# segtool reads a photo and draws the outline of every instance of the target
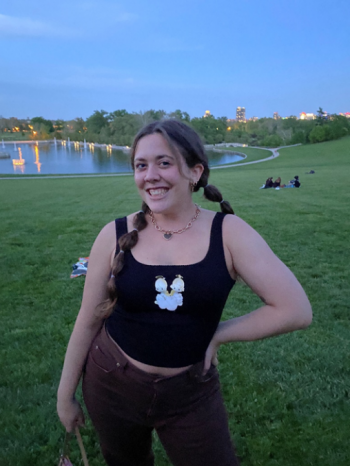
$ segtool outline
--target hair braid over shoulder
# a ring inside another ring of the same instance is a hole
[[[114,258],[110,277],[107,286],[108,298],[98,307],[98,312],[103,318],[107,318],[111,313],[117,301],[118,296],[117,293],[116,280],[124,265],[124,255],[132,249],[138,243],[138,232],[141,231],[147,227],[146,213],[147,213],[149,209],[146,203],[143,202],[141,210],[135,214],[133,221],[134,229],[131,231],[121,236],[118,240],[119,251]]]

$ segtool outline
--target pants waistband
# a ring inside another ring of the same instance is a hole
[[[117,344],[108,333],[104,324],[99,335],[101,339],[101,343],[107,346],[108,350],[112,355],[116,361],[116,365],[118,369],[122,369],[127,368],[140,378],[141,377],[144,381],[157,383],[169,380],[175,381],[176,380],[182,381],[188,379],[193,379],[199,381],[206,381],[207,375],[202,375],[204,365],[204,361],[201,361],[191,366],[191,367],[176,375],[170,376],[163,376],[156,374],[149,373],[138,368],[122,353]]]

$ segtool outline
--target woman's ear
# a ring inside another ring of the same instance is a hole
[[[198,182],[201,177],[204,170],[204,168],[202,164],[198,164],[191,168],[191,170],[193,177],[193,181],[194,181]]]

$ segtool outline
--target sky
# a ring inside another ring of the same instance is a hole
[[[96,110],[114,111],[121,108],[131,112],[161,109],[170,112],[178,109],[188,112],[191,117],[202,116],[207,109],[216,117],[235,118],[236,106],[246,107],[246,117],[271,117],[276,110],[281,116],[298,115],[302,111],[316,113],[320,106],[329,113],[350,112],[350,0],[344,0],[139,0],[120,1],[110,0],[62,0],[54,5],[41,0],[2,2],[0,9],[0,115],[7,118],[13,116],[20,118],[39,116],[49,119],[87,118]]]

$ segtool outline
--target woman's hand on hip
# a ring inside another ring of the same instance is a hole
[[[204,362],[203,375],[205,375],[210,368],[212,363],[216,367],[218,364],[217,352],[219,348],[220,344],[216,341],[215,336],[215,334],[209,345],[206,351]]]

